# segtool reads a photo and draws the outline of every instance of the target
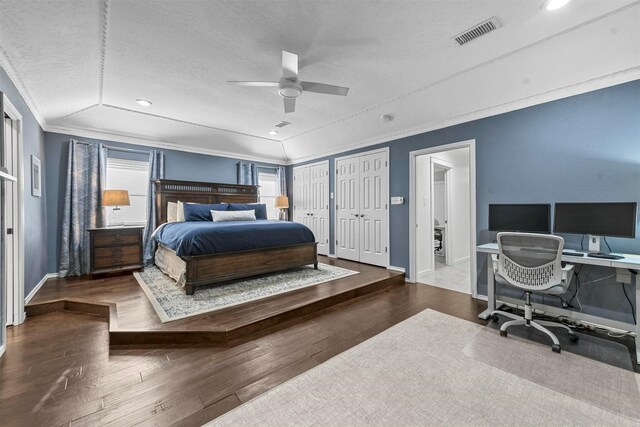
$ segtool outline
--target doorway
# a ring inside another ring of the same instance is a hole
[[[410,153],[410,254],[410,281],[432,285],[476,296],[475,213],[475,141],[471,140],[417,151]]]
[[[21,324],[24,320],[24,287],[23,278],[24,264],[22,249],[23,245],[22,224],[23,185],[22,180],[22,117],[8,99],[3,94],[3,131],[2,164],[5,177],[1,182],[4,201],[2,213],[3,218],[2,225],[2,283],[4,296],[4,321],[7,326]]]

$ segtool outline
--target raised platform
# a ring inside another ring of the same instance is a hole
[[[75,312],[103,316],[109,323],[109,345],[178,344],[220,344],[233,341],[274,328],[281,324],[312,315],[321,310],[389,287],[403,285],[405,281],[404,274],[377,267],[347,261],[330,259],[321,256],[319,261],[357,271],[358,274],[267,298],[184,319],[162,323],[145,294],[131,274],[92,280],[82,278],[49,279],[25,308],[28,317],[59,311]]]

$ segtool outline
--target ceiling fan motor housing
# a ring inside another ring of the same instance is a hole
[[[278,91],[281,97],[291,99],[295,98],[301,95],[303,91],[301,83],[299,79],[292,80],[284,77],[279,81],[279,87]]]

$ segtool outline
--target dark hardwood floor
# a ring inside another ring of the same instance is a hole
[[[0,413],[2,426],[113,425],[171,425],[198,426],[375,335],[395,324],[425,309],[430,308],[475,322],[485,324],[476,317],[487,305],[467,295],[421,284],[408,284],[381,289],[315,312],[295,317],[265,329],[260,329],[229,343],[216,344],[109,347],[107,322],[100,316],[63,312],[56,312],[28,318],[24,324],[7,330],[7,352],[0,360]],[[112,290],[111,300],[124,307],[141,305],[124,277],[110,277],[100,282]],[[94,291],[84,288],[83,298]],[[142,311],[142,317],[156,314]],[[152,321],[142,318],[139,323]]]

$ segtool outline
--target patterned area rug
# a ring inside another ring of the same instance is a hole
[[[194,294],[190,296],[186,295],[183,288],[176,284],[174,280],[164,274],[155,266],[145,268],[143,272],[134,273],[134,276],[146,294],[163,323],[205,313],[302,288],[345,277],[359,273],[355,271],[330,265],[319,263],[317,271],[311,266],[303,267],[272,274],[245,279],[234,280],[211,286],[196,287]]]

